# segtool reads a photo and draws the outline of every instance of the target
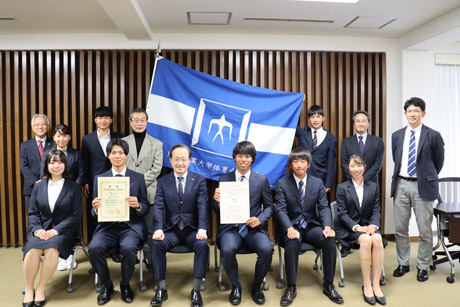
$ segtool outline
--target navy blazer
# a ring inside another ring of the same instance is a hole
[[[41,229],[47,230],[54,229],[61,235],[62,234],[70,239],[75,238],[78,234],[81,215],[81,191],[79,186],[71,180],[65,180],[63,187],[57,199],[53,212],[49,209],[48,194],[48,180],[42,180],[34,186],[31,196],[28,215],[31,229],[31,233]]]
[[[378,176],[383,166],[384,146],[383,140],[379,137],[368,134],[364,148],[363,156],[366,164],[366,168],[363,176],[365,181],[370,181],[378,183]],[[343,140],[341,146],[341,167],[346,179],[350,179],[350,174],[348,168],[348,160],[351,155],[357,153],[361,154],[361,152],[356,134],[344,139]]]
[[[337,138],[328,131],[325,138],[322,143],[318,146],[316,151],[312,153],[312,132],[310,127],[301,128],[299,125],[296,130],[296,135],[298,138],[299,146],[309,150],[311,152],[312,160],[311,166],[308,171],[308,174],[321,179],[325,187],[332,189],[335,176],[335,165],[337,141]]]
[[[374,225],[380,228],[381,211],[380,206],[380,192],[377,183],[364,180],[363,195],[362,205],[360,206],[358,198],[352,179],[350,179],[337,186],[336,200],[339,224],[338,222],[336,230],[338,238],[347,238],[349,233],[353,231],[353,226],[358,225],[363,226]]]
[[[320,179],[308,174],[306,182],[304,203],[302,204],[300,199],[299,190],[295,181],[293,173],[287,177],[280,179],[277,184],[275,196],[275,207],[277,216],[277,220],[280,224],[284,235],[288,228],[297,224],[303,215],[307,218],[307,221],[323,228],[326,226],[332,227],[331,211],[329,207],[323,183]]]
[[[142,239],[146,240],[147,231],[143,215],[147,213],[149,209],[149,204],[147,198],[147,192],[143,174],[138,173],[129,169],[126,169],[125,177],[130,177],[130,192],[129,196],[137,197],[140,207],[139,209],[131,208],[130,206],[130,219],[127,223]],[[98,196],[97,181],[99,177],[113,177],[112,168],[110,170],[101,174],[97,175],[94,180],[93,199]],[[99,222],[96,228],[94,233],[104,230],[118,222]],[[97,220],[97,216],[94,209],[90,211]]]
[[[32,190],[35,183],[37,181],[41,178],[40,173],[41,158],[40,157],[36,140],[33,138],[21,143],[20,148],[20,170],[24,177],[24,181],[23,194],[27,196],[31,195]],[[43,157],[45,157],[45,152],[51,147],[55,145],[54,140],[47,137],[44,146],[44,152]]]
[[[420,136],[417,146],[416,169],[417,175],[418,191],[421,198],[426,201],[432,201],[438,199],[439,194],[438,185],[439,178],[438,175],[443,167],[444,159],[444,144],[442,136],[439,132],[424,125],[422,125]],[[400,171],[406,127],[405,127],[392,134],[392,152],[393,160],[395,164],[391,187],[391,197],[394,197],[396,188],[396,181]]]
[[[68,170],[71,175],[71,179],[77,183],[82,186],[84,178],[84,171],[83,160],[79,151],[68,146],[66,155],[68,163]],[[42,159],[41,163],[40,172],[40,179],[44,176],[45,159]],[[51,151],[56,149],[55,143],[53,147],[52,145],[47,151],[47,153]]]
[[[249,180],[250,204],[250,217],[257,217],[261,224],[258,228],[269,235],[263,227],[271,216],[273,212],[273,199],[267,177],[258,173],[251,169]],[[221,236],[227,231],[233,228],[234,224],[219,224],[217,235],[217,241],[220,241]],[[219,177],[219,182],[231,182],[236,180],[236,175],[234,171]],[[217,214],[220,215],[220,203],[214,201],[214,209]]]
[[[182,218],[184,222],[195,230],[202,229],[207,230],[208,205],[207,207],[208,199],[206,181],[204,176],[188,171],[185,184],[184,199],[182,206],[180,205],[174,172],[172,172],[158,179],[157,189],[154,201],[153,225],[155,230],[159,230],[167,231],[173,228]]]
[[[84,179],[82,184],[89,184],[91,190],[92,189],[92,185],[96,176],[111,169],[111,162],[106,156],[99,142],[96,129],[96,131],[84,136],[82,139],[82,143],[81,154],[83,159],[84,171]],[[110,130],[111,139],[122,138],[122,135],[114,131]]]

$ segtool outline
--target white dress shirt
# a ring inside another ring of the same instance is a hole
[[[328,132],[321,127],[320,129],[316,130],[312,128],[311,127],[312,135],[312,141],[314,137],[314,132],[317,131],[316,136],[317,134],[317,144],[318,148],[319,146],[324,140]]]
[[[241,177],[244,176],[244,178],[243,182],[248,181],[250,177],[251,170],[249,169],[247,173],[243,175],[237,170],[235,170],[235,177],[236,181],[241,181]]]
[[[104,155],[107,156],[107,154],[106,149],[108,144],[110,140],[110,129],[109,131],[106,135],[102,135],[99,131],[98,129],[97,132],[98,140],[102,148]]]
[[[65,179],[63,178],[57,181],[48,180],[48,202],[51,213],[52,212],[54,211],[55,205],[61,191],[62,190]]]
[[[304,196],[305,195],[307,179],[307,173],[303,179],[298,178],[295,174],[293,174],[295,182],[296,182],[297,189],[299,189],[299,185],[300,181],[304,181],[302,182],[304,183],[302,188],[304,192]]]

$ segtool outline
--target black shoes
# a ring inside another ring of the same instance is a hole
[[[417,280],[420,282],[422,282],[427,281],[429,277],[428,272],[427,270],[420,269],[416,269],[418,270],[417,276]]]
[[[34,301],[29,301],[31,302],[22,302],[22,306],[25,307],[33,307],[34,305]]]
[[[165,289],[159,288],[156,293],[154,297],[150,302],[151,306],[162,306],[163,301],[166,301],[168,298],[167,290]]]
[[[46,301],[46,298],[45,300],[39,301],[34,301],[33,304],[34,307],[43,307],[45,305]]]
[[[241,296],[242,290],[241,286],[233,286],[232,289],[231,294],[230,292],[229,300],[232,305],[239,305],[241,302]]]
[[[402,276],[410,270],[409,266],[401,265],[400,265],[394,270],[393,275],[395,277],[400,277]]]
[[[376,300],[375,296],[367,297],[364,292],[364,286],[362,286],[363,297],[365,302],[371,305],[375,305],[376,304]]]
[[[134,294],[129,284],[126,286],[120,285],[122,300],[126,303],[132,303],[134,299]]]
[[[265,303],[265,297],[261,287],[260,286],[253,285],[252,288],[252,292],[251,290],[253,300],[256,304],[261,305]]]
[[[378,304],[382,305],[386,305],[386,298],[385,296],[381,297],[375,296],[375,300]]]
[[[199,290],[195,289],[194,288],[191,292],[191,307],[203,307],[203,303],[201,295]]]
[[[292,304],[294,299],[296,296],[296,288],[294,287],[290,287],[288,286],[286,290],[281,299],[280,304],[282,306],[288,306]]]
[[[341,257],[344,258],[349,254],[350,254],[350,249],[348,248],[346,248],[342,246],[342,248],[340,252],[341,253]]]
[[[97,304],[100,306],[104,305],[110,301],[111,297],[111,296],[114,292],[113,284],[112,286],[107,286],[103,285],[102,288],[101,293],[98,295],[97,300]]]
[[[326,284],[323,284],[323,293],[333,302],[337,304],[343,304],[344,302],[343,298],[341,296],[338,292],[335,287],[332,283],[328,284],[324,283]]]
[[[119,253],[115,253],[111,255],[112,260],[117,263],[121,263],[121,255]]]

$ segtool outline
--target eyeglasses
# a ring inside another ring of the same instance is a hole
[[[33,124],[33,127],[46,127],[49,125],[45,123],[46,124]]]
[[[135,119],[130,121],[136,124],[140,123],[142,124],[146,123],[146,119]]]

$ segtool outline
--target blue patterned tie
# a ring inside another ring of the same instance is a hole
[[[304,205],[305,193],[303,189],[304,182],[303,181],[299,181],[299,195],[301,202],[302,206]],[[301,219],[299,221],[299,228],[301,229],[305,229],[307,225],[307,221],[305,217],[302,215]]]
[[[408,174],[411,178],[412,177],[416,174],[416,148],[415,131],[411,129],[411,133],[409,145],[408,165]]]
[[[314,137],[312,141],[312,152],[316,151],[318,146],[317,145],[317,130],[315,130],[314,133]]]
[[[238,225],[238,230],[241,237],[244,238],[246,237],[248,233],[248,229],[246,224],[242,223]],[[240,179],[241,182],[244,182],[245,178],[244,174]]]

